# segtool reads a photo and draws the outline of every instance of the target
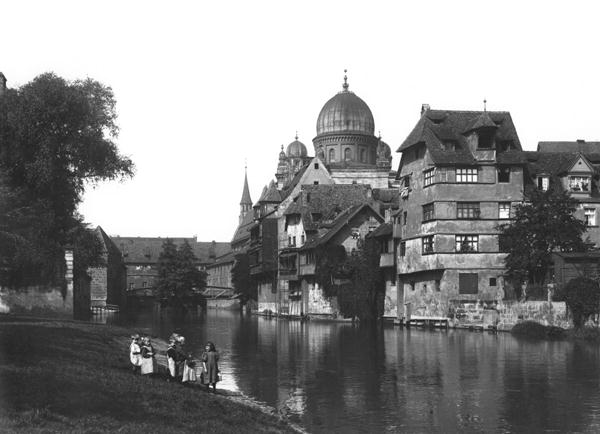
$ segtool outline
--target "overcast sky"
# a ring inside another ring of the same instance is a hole
[[[455,1],[396,2],[354,1],[209,1],[131,1],[72,2],[56,1],[5,1],[0,4],[0,69],[7,77],[9,87],[17,87],[48,70],[69,79],[92,77],[114,88],[121,131],[118,142],[121,152],[132,157],[138,169],[132,181],[106,183],[87,192],[80,210],[88,222],[101,226],[112,236],[198,236],[199,240],[229,241],[237,224],[246,158],[252,199],[257,200],[264,185],[274,178],[280,146],[293,141],[296,130],[312,156],[317,117],[323,104],[342,88],[343,70],[347,68],[350,88],[368,104],[374,114],[375,126],[394,152],[418,120],[422,102],[436,109],[482,109],[486,97],[489,109],[510,111],[525,150],[534,150],[539,140],[600,139],[599,102],[600,10],[593,2]],[[399,154],[394,154],[394,170],[399,163]]]

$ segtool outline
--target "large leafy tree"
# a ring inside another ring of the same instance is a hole
[[[76,211],[86,187],[106,180],[121,179],[133,175],[133,162],[119,153],[115,142],[118,133],[114,97],[111,89],[91,79],[70,82],[51,73],[46,73],[17,89],[10,89],[0,97],[0,172],[4,176],[0,181],[0,188],[6,195],[0,201],[0,245],[1,283],[17,286],[24,284],[54,282],[62,273],[62,259],[66,245],[74,245],[77,255],[75,259],[78,271],[98,261],[98,245],[93,245],[92,234],[84,233],[85,225]]]
[[[584,277],[579,277],[569,281],[563,291],[565,301],[571,312],[573,319],[574,327],[581,328],[589,318],[592,315],[600,313],[600,288],[597,281]]]
[[[157,267],[158,268],[157,287],[159,297],[171,305],[182,305],[185,299],[193,295],[195,290],[199,290],[206,287],[206,273],[198,269],[198,260],[190,244],[186,240],[178,249],[171,239],[167,239],[163,245],[163,249],[159,255]]]
[[[255,281],[251,278],[249,263],[249,258],[247,253],[242,253],[235,256],[235,261],[231,271],[231,275],[234,292],[240,296],[240,300],[242,304],[246,304],[250,299],[257,300],[257,286]]]
[[[554,189],[543,191],[532,189],[525,194],[527,201],[515,207],[514,220],[509,224],[500,226],[500,250],[508,253],[505,262],[509,276],[518,289],[521,282],[527,282],[533,284],[544,284],[551,261],[552,252],[559,251],[565,252],[576,251],[584,251],[588,248],[582,237],[586,229],[585,223],[574,216],[577,203],[567,192]]]
[[[316,280],[324,290],[325,295],[329,297],[336,296],[341,313],[346,317],[353,318],[358,318],[363,322],[374,322],[382,317],[385,292],[385,282],[379,265],[380,255],[380,246],[376,239],[367,237],[361,245],[359,249],[347,254],[343,246],[334,245],[319,247],[316,253]]]

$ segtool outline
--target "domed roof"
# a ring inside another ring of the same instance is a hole
[[[369,135],[374,135],[374,121],[372,113],[367,104],[360,98],[348,90],[347,78],[345,75],[344,79],[343,90],[330,99],[323,107],[317,119],[317,135],[342,132],[352,132]]]
[[[298,140],[298,136],[296,134],[295,139],[295,140],[288,145],[286,151],[287,156],[290,157],[306,157],[307,155],[307,149],[305,145],[301,142]]]

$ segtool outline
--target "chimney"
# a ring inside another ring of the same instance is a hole
[[[430,110],[430,105],[428,104],[422,104],[421,111],[421,115],[423,115],[426,111]]]
[[[2,72],[0,72],[0,96],[2,96],[5,92],[7,88],[6,86],[6,82],[7,82],[6,78]]]
[[[213,261],[216,257],[216,242],[213,240],[210,245],[208,253],[209,253],[209,259],[213,259]]]

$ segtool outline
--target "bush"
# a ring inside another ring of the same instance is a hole
[[[579,277],[569,281],[565,287],[563,293],[565,301],[572,315],[574,326],[578,329],[582,327],[590,316],[599,312],[600,304],[600,289],[597,282],[588,278]]]
[[[566,331],[560,327],[550,326],[545,326],[534,321],[524,321],[517,324],[512,328],[511,333],[516,336],[534,339],[560,339],[565,337]]]

